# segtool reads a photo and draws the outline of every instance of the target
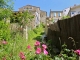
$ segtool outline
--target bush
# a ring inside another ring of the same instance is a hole
[[[0,40],[4,40],[2,39],[6,40],[10,40],[10,28],[9,25],[10,27],[9,23],[3,22],[5,21],[0,21]]]

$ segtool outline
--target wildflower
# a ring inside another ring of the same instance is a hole
[[[43,53],[46,55],[48,55],[48,51],[45,49],[44,48]]]
[[[36,54],[40,54],[41,52],[41,48],[37,48],[36,50]]]
[[[80,50],[75,50],[74,52],[79,55],[80,55]]]
[[[19,57],[20,55],[21,60],[25,60],[26,57],[25,56],[23,52],[20,52]]]
[[[36,41],[35,46],[40,46],[40,42],[38,41]]]
[[[27,49],[31,49],[31,46],[29,45],[28,44]]]
[[[3,40],[2,43],[3,44],[7,44],[7,42]]]
[[[46,49],[47,47],[44,43],[42,46],[43,49]]]

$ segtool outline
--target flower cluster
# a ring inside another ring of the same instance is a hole
[[[80,56],[80,50],[79,49],[77,50],[73,51],[78,55]]]
[[[42,53],[44,53],[44,55],[48,55],[47,46],[44,44],[41,45],[39,41],[36,41],[34,45],[35,47],[35,54],[37,55],[38,53],[38,55]],[[26,58],[23,52],[21,52],[20,51],[19,56],[21,60],[25,60]],[[32,49],[30,45],[28,45],[27,48],[29,51],[31,51],[31,49]],[[30,53],[30,52],[29,52],[29,53]]]
[[[46,50],[47,48],[48,47],[44,44],[42,44],[41,48],[40,46],[40,42],[38,41],[35,42],[36,52],[34,53],[39,54],[43,52],[45,55],[48,55],[48,51]]]
[[[3,40],[2,43],[2,44],[6,45],[4,44],[7,44],[7,41]]]
[[[29,45],[28,44],[27,49],[31,49],[31,46]]]
[[[35,46],[40,46],[40,42],[38,41],[36,41],[35,44]]]
[[[25,60],[26,58],[23,52],[20,52],[19,57],[20,55],[21,60]]]

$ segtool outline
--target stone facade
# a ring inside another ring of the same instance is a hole
[[[41,9],[40,14],[40,20],[45,26],[47,16],[47,12],[46,11],[42,11]]]
[[[75,5],[74,3],[74,6],[70,7],[67,8],[63,10],[63,12],[64,16],[68,16],[72,17],[76,15],[80,14],[80,5]]]
[[[26,11],[26,10],[33,14],[35,16],[33,20],[31,21],[29,25],[30,25],[32,29],[33,29],[40,25],[41,22],[45,24],[46,17],[47,15],[46,11],[44,11],[40,10],[40,7],[38,7],[30,5],[25,5],[27,6],[24,6],[20,8],[19,7],[19,11]]]
[[[54,19],[51,19],[55,22],[59,19],[61,19],[63,15],[63,11],[51,11],[50,9],[50,13],[49,17]]]

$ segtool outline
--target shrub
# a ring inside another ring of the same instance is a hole
[[[2,39],[6,40],[10,40],[10,30],[9,23],[3,22],[5,21],[0,21],[0,40],[4,40]]]

